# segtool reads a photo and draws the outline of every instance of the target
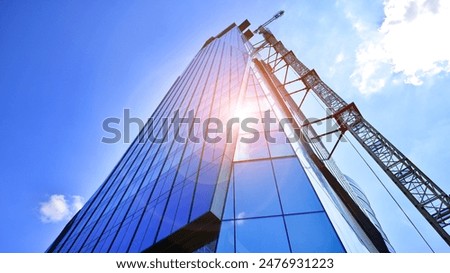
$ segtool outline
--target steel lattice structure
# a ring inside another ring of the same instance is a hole
[[[283,89],[295,82],[302,82],[305,87],[288,93],[292,95],[304,91],[303,99],[297,104],[299,111],[307,94],[311,90],[331,112],[331,116],[326,118],[333,118],[339,126],[339,130],[331,132],[340,131],[341,135],[348,130],[407,197],[446,242],[450,245],[450,237],[448,229],[450,225],[450,197],[386,138],[379,132],[363,117],[354,103],[348,104],[335,92],[329,86],[323,82],[315,71],[308,68],[295,56],[293,52],[286,49],[282,42],[277,40],[268,29],[263,26],[257,30],[265,39],[259,43],[255,44],[255,53],[267,52],[267,56],[262,60],[270,69],[275,78],[275,73],[283,75],[278,77]],[[288,79],[288,74],[291,70],[297,76],[293,79]],[[305,127],[311,124],[303,123]],[[334,151],[335,146],[330,154]]]

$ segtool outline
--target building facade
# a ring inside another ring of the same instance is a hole
[[[103,184],[66,226],[47,251],[53,252],[389,252],[379,223],[370,218],[372,213],[368,201],[362,205],[348,190],[351,186],[335,165],[331,170],[319,162],[308,142],[301,138],[296,120],[278,97],[277,90],[269,80],[266,71],[254,62],[259,58],[243,33],[248,26],[248,20],[240,25],[233,24],[217,35],[209,39],[172,86],[147,123]]]

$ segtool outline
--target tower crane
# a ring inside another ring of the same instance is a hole
[[[259,34],[261,34],[263,30],[264,32],[265,27],[275,20],[282,16],[284,13],[284,11],[282,10],[277,13],[270,19],[257,28],[255,32]]]
[[[372,125],[362,115],[355,104],[345,102],[338,94],[322,81],[314,69],[309,69],[295,56],[293,52],[285,48],[281,41],[278,41],[266,26],[283,15],[285,11],[280,11],[269,20],[257,28],[255,32],[262,35],[264,39],[259,46],[255,46],[254,52],[258,53],[265,48],[269,49],[268,57],[264,61],[271,70],[273,75],[282,69],[286,70],[284,78],[280,81],[284,87],[296,81],[302,82],[305,88],[291,93],[289,95],[302,91],[306,92],[302,102],[297,106],[299,110],[308,92],[312,91],[331,112],[330,118],[334,119],[339,126],[339,130],[342,134],[347,131],[352,135],[417,209],[450,247],[450,237],[449,233],[450,221],[450,196],[446,193]],[[293,80],[287,80],[288,69],[293,70],[297,78]],[[303,127],[311,124],[304,123]]]

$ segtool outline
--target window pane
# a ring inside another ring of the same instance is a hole
[[[234,221],[223,221],[221,227],[216,252],[229,253],[235,252],[234,251]]]
[[[187,180],[182,190],[182,192],[179,205],[178,206],[177,212],[172,229],[172,233],[173,232],[177,230],[188,223],[189,213],[191,205],[193,198],[194,188],[194,184],[195,182],[191,180]]]
[[[127,233],[128,227],[129,227],[129,223],[125,224],[124,224],[118,232],[118,233],[115,239],[114,240],[112,245],[108,252],[126,252],[127,247],[123,247],[122,250],[119,246],[121,245],[123,239]]]
[[[181,194],[181,190],[179,189],[175,189],[172,193],[164,215],[162,219],[159,232],[156,240],[160,240],[164,238],[170,234],[175,217],[176,211],[179,201]]]
[[[280,252],[290,252],[282,217],[272,217],[268,218],[263,218],[243,220],[236,220],[236,252],[271,252],[275,253]]]
[[[301,212],[322,211],[323,209],[320,202],[309,181],[301,165],[296,157],[289,158],[275,159],[274,158],[273,163],[276,178],[284,213],[296,213]]]
[[[220,166],[216,163],[212,163],[207,169],[201,169],[200,172],[196,187],[195,197],[193,202],[193,206],[191,214],[191,221],[202,215],[210,210],[215,187],[216,184]]]
[[[266,132],[266,133],[271,135],[267,135],[267,139],[271,157],[276,157],[294,155],[294,152],[291,145],[286,138],[284,131],[273,131],[271,132]]]
[[[281,211],[270,160],[262,160],[260,161],[236,163],[234,166],[235,182],[235,208],[236,218],[257,217],[261,216],[280,215]]]
[[[324,212],[318,213],[311,213],[298,215],[288,216],[285,217],[289,236],[293,252],[345,252],[345,251],[328,218]]]
[[[141,246],[141,250],[145,249],[151,246],[154,242],[157,230],[161,220],[164,207],[165,203],[161,202],[156,205],[156,206],[153,212],[153,214],[150,222],[146,230],[145,231],[145,235],[143,238]]]
[[[147,231],[147,228],[152,218],[152,216],[154,209],[154,204],[150,204],[146,210],[145,211],[142,219],[140,224],[139,225],[129,251],[132,252],[138,252],[142,250],[140,247],[143,239]]]
[[[238,140],[235,154],[234,161],[238,161],[254,159],[269,158],[269,153],[265,138],[263,133],[249,133],[243,134],[238,136]],[[249,142],[251,143],[244,143]]]
[[[228,219],[234,219],[234,174],[232,173],[231,172],[229,186],[228,188],[227,195],[225,203],[224,213],[222,218],[225,220]]]

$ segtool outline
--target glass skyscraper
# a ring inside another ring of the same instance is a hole
[[[240,25],[233,24],[207,41],[183,73],[177,79],[142,130],[105,181],[84,206],[69,222],[47,251],[52,252],[386,252],[392,250],[365,196],[352,180],[343,175],[331,160],[325,166],[314,156],[312,144],[299,137],[298,122],[305,117],[294,116],[279,98],[279,94],[263,67],[257,65],[258,55],[243,33],[248,26],[248,20]]]

